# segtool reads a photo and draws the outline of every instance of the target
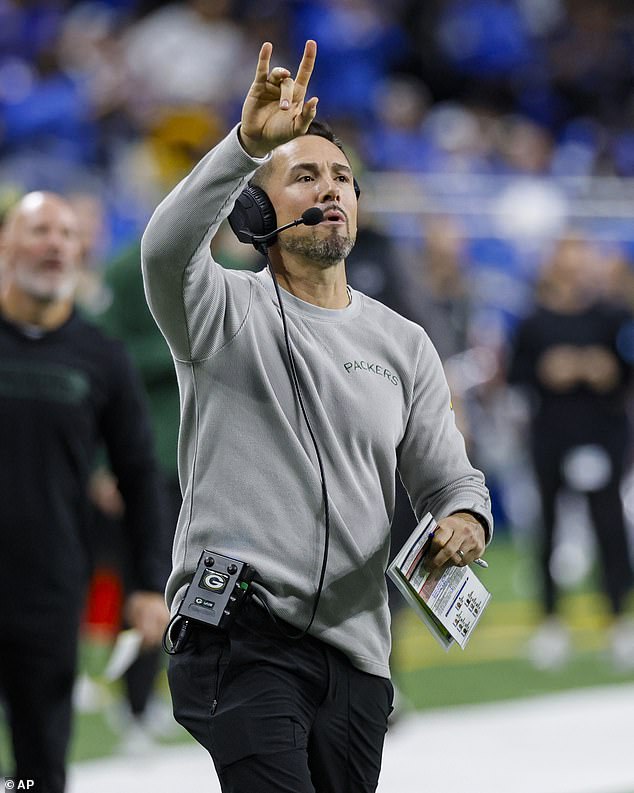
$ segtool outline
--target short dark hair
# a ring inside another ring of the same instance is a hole
[[[320,120],[314,119],[309,126],[305,134],[310,135],[314,135],[322,137],[333,143],[336,146],[347,156],[341,140],[334,132],[328,123]]]
[[[341,140],[334,132],[327,122],[321,121],[315,119],[311,123],[306,131],[305,135],[313,135],[322,137],[332,143],[349,159],[344,148]],[[250,181],[250,184],[257,186],[265,190],[265,183],[272,167],[272,160],[269,160],[257,169]]]

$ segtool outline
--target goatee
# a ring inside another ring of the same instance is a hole
[[[344,236],[334,233],[325,238],[319,238],[311,234],[291,236],[279,236],[279,244],[281,249],[290,253],[298,254],[315,262],[324,268],[331,266],[345,259],[351,251],[354,245],[354,239],[348,235]]]

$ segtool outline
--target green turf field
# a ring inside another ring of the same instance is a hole
[[[489,570],[475,570],[492,593],[492,599],[466,649],[453,648],[447,653],[437,645],[423,624],[405,607],[395,619],[393,664],[395,681],[406,698],[417,710],[525,697],[561,690],[634,681],[634,672],[627,675],[614,671],[606,655],[606,632],[608,617],[604,599],[596,593],[594,580],[590,578],[565,595],[563,602],[564,615],[571,628],[576,652],[571,662],[562,671],[545,673],[534,670],[524,657],[525,645],[538,619],[535,597],[535,579],[530,553],[517,551],[506,538],[500,537],[487,552]],[[78,713],[72,750],[72,761],[106,756],[116,748],[117,738],[101,709],[92,712]],[[105,699],[115,703],[120,694],[118,686],[104,684],[100,678],[110,649],[109,644],[93,640],[82,643],[81,667],[97,684]],[[0,737],[0,760],[7,762],[6,730]],[[160,682],[160,695],[169,700],[164,675]],[[172,740],[189,740],[182,733]]]

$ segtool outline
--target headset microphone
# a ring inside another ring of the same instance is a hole
[[[322,210],[318,207],[311,207],[304,212],[301,217],[305,225],[310,226],[319,224],[324,218],[324,214]]]
[[[323,211],[318,207],[312,207],[303,212],[301,217],[289,223],[277,228],[266,234],[258,235],[251,235],[253,243],[263,243],[275,237],[278,233],[287,229],[293,227],[303,224],[309,226],[317,225],[323,220],[324,216]]]

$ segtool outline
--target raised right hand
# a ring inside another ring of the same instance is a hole
[[[308,40],[295,79],[291,77],[290,70],[278,66],[269,72],[272,44],[266,41],[261,48],[255,76],[244,103],[239,134],[243,147],[252,157],[263,157],[276,147],[300,135],[304,134],[315,117],[318,99],[314,97],[305,102],[308,83],[315,63],[317,47],[315,40]]]

